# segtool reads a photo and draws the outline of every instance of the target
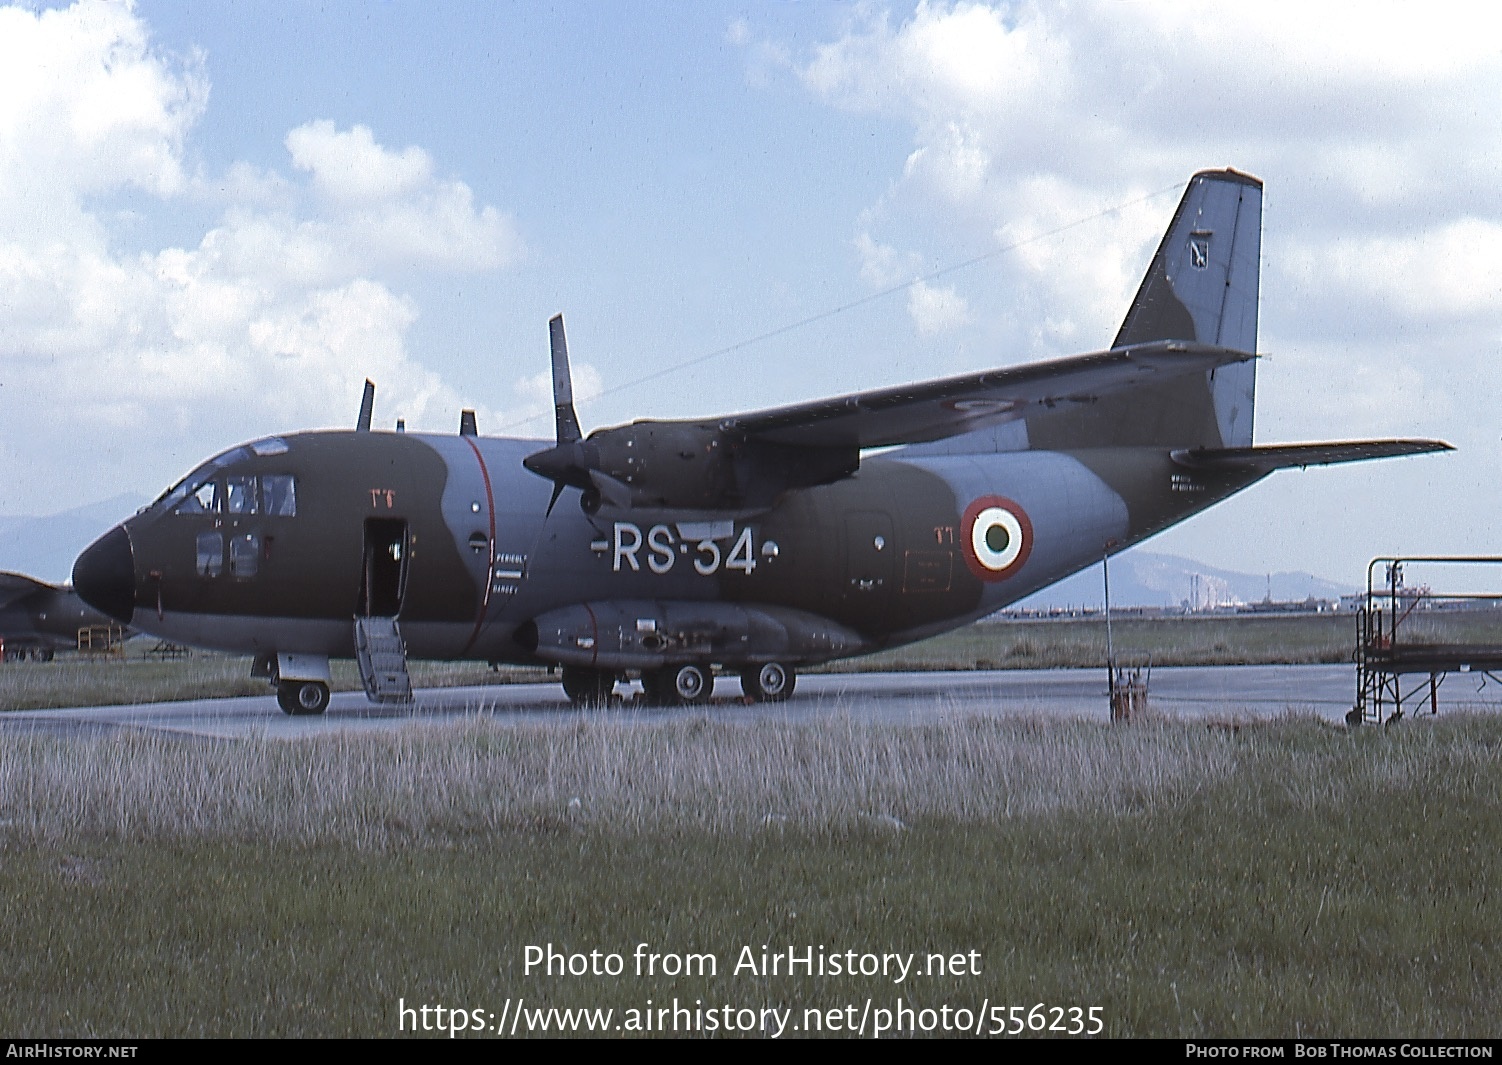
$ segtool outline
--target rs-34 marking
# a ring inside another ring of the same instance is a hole
[[[701,538],[693,542],[681,538],[672,526],[660,523],[651,525],[644,536],[641,527],[635,523],[618,521],[614,525],[612,571],[619,574],[623,569],[638,573],[643,566],[639,556],[645,548],[645,564],[652,573],[663,575],[672,571],[680,557],[691,558],[694,570],[701,575],[710,576],[720,571],[739,571],[749,576],[757,568],[753,530],[749,525],[741,528],[728,552],[723,552],[718,538]],[[775,543],[768,541],[773,549],[766,553],[775,557]]]

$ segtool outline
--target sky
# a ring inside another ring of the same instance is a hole
[[[1502,552],[1495,511],[1502,457],[1502,11],[1482,4],[1095,2],[1056,3],[348,2],[90,2],[0,5],[0,515],[46,515],[123,494],[148,499],[212,452],[267,433],[353,425],[365,377],[377,381],[376,424],[455,432],[461,407],[477,409],[482,433],[550,434],[546,319],[564,312],[585,430],[647,417],[711,416],[1107,347],[1187,179],[1197,169],[1233,166],[1265,180],[1257,442],[1400,436],[1443,437],[1455,454],[1281,474],[1151,541],[1151,547],[1246,573],[1300,570],[1359,585],[1374,554]]]

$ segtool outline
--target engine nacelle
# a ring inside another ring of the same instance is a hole
[[[675,422],[643,420],[621,427],[598,430],[585,439],[564,443],[526,457],[523,464],[534,473],[584,491],[584,510],[592,514],[603,507],[618,510],[638,508],[727,511],[751,511],[768,508],[787,490],[826,484],[850,476],[860,467],[857,447],[796,447],[750,438],[709,423]]]

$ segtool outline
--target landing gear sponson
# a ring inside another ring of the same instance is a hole
[[[872,650],[870,643],[855,631],[832,620],[792,608],[766,604],[645,600],[618,600],[575,604],[547,612],[517,629],[516,642],[537,657],[562,665],[564,690],[576,704],[604,704],[617,681],[639,675],[647,701],[657,705],[696,705],[708,702],[715,686],[714,662],[739,673],[745,696],[763,703],[786,700],[794,690],[797,667]]]
[[[694,706],[708,703],[713,693],[715,678],[713,667],[709,663],[687,662],[641,671],[641,681],[646,702],[658,706]],[[793,692],[796,680],[796,669],[791,663],[767,662],[746,665],[739,670],[743,691],[747,697],[759,702],[778,702],[787,699]],[[580,706],[603,706],[610,700],[615,683],[623,677],[619,671],[579,666],[565,666],[562,671],[562,687],[572,702]]]

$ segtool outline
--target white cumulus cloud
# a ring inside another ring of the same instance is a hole
[[[952,288],[937,287],[919,280],[908,289],[908,310],[920,334],[925,336],[953,330],[970,322],[970,313],[967,301]]]
[[[514,263],[522,246],[511,220],[460,181],[443,177],[429,153],[417,146],[387,147],[370,128],[313,120],[288,132],[286,174],[234,163],[222,177],[188,172],[187,156],[195,123],[208,103],[206,59],[168,57],[153,47],[149,27],[130,4],[89,1],[58,10],[0,6],[0,416],[21,459],[0,470],[0,511],[40,513],[130,489],[144,494],[209,451],[266,431],[352,423],[364,376],[379,380],[382,408],[403,414],[413,427],[447,428],[465,401],[408,351],[407,336],[420,311],[399,284],[412,271],[488,272]],[[124,217],[209,202],[223,203],[222,215],[195,240],[128,252],[118,230]],[[63,501],[26,454],[88,455]],[[111,196],[129,193],[131,212],[116,212]]]
[[[965,285],[965,313],[933,345],[957,370],[1096,348],[1110,341],[1171,213],[1175,187],[1196,170],[1233,166],[1266,180],[1263,250],[1259,439],[1402,435],[1447,436],[1462,444],[1461,455],[1381,465],[1368,474],[1341,471],[1342,483],[1387,485],[1383,496],[1423,510],[1424,533],[1434,544],[1468,542],[1470,551],[1494,549],[1493,506],[1474,486],[1494,481],[1497,441],[1492,401],[1502,327],[1502,201],[1495,189],[1502,162],[1502,8],[1450,0],[1431,3],[1307,4],[1289,0],[1235,6],[1208,0],[1087,0],[1063,5],[1024,0],[923,0],[856,5],[823,42],[795,50],[791,68],[805,90],[834,108],[905,127],[912,142],[891,160],[886,191],[852,213],[865,283],[877,287],[882,264],[917,261],[938,266],[994,254],[945,282]],[[1311,559],[1344,557],[1383,523],[1370,521],[1370,499],[1336,494],[1312,508],[1302,540]],[[1176,530],[1166,548],[1194,542],[1194,527],[1237,531],[1187,548],[1229,566],[1290,565],[1250,550],[1240,528],[1265,517],[1248,501]],[[913,291],[912,310],[933,294]]]
[[[905,11],[874,4],[855,7],[841,33],[805,51],[795,70],[808,90],[834,107],[900,121],[912,129],[912,147],[893,167],[888,191],[858,216],[863,278],[876,287],[881,263],[943,263],[1008,248],[967,277],[968,317],[1008,361],[1104,344],[1113,333],[1171,211],[1172,194],[1144,200],[1202,168],[1235,165],[1268,180],[1265,271],[1270,289],[1315,284],[1314,295],[1385,307],[1382,322],[1407,311],[1502,326],[1502,302],[1492,281],[1502,208],[1494,186],[1502,161],[1502,72],[1502,10],[1442,1],[1415,18],[1409,5],[1226,4],[1175,0],[1057,4],[922,0]],[[1114,204],[1128,206],[1076,226]],[[989,279],[981,299],[975,280]]]

